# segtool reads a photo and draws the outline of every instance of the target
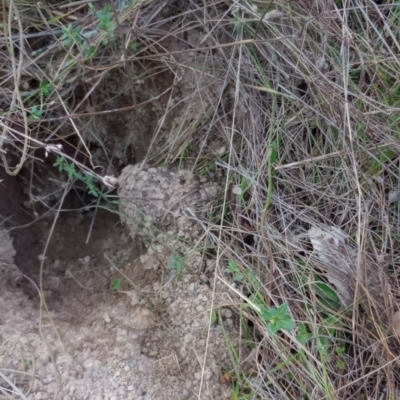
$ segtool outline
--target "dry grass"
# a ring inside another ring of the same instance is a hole
[[[399,5],[361,1],[344,2],[278,1],[253,5],[248,3],[232,4],[229,10],[210,5],[206,11],[204,29],[217,44],[222,31],[235,44],[230,47],[221,46],[214,56],[218,71],[225,70],[227,75],[216,77],[225,90],[214,110],[213,128],[222,131],[229,148],[229,158],[217,163],[226,176],[225,200],[208,227],[211,236],[217,244],[221,275],[243,306],[237,309],[243,318],[253,321],[248,339],[255,342],[258,363],[254,376],[238,377],[238,398],[303,399],[368,399],[397,398],[399,381],[397,339],[391,330],[391,317],[397,309],[398,277],[398,190],[399,186],[398,93],[399,60],[397,56]],[[327,287],[329,266],[320,264],[306,234],[311,227],[325,229],[328,225],[338,227],[348,235],[357,255],[353,266],[359,277],[341,275],[342,280],[354,280],[354,304],[346,309],[341,306],[334,286]],[[297,326],[289,333],[268,334],[269,318],[263,311],[277,308],[288,303],[288,313]],[[225,272],[226,260],[232,260],[240,284],[231,285]],[[254,235],[255,245],[244,245],[243,236]],[[241,187],[241,194],[231,196],[234,184]],[[360,280],[363,271],[376,276]]]
[[[55,140],[64,140],[65,124],[79,137],[80,150],[90,159],[84,120],[78,118],[91,95],[113,69],[126,69],[145,62],[158,64],[145,73],[150,76],[170,69],[174,77],[167,91],[172,91],[188,68],[198,79],[195,94],[202,104],[200,118],[184,111],[177,127],[167,137],[169,109],[165,109],[159,121],[149,160],[192,161],[195,172],[217,167],[225,185],[225,195],[209,220],[201,222],[216,245],[221,278],[228,284],[243,322],[244,340],[254,345],[257,353],[252,373],[238,368],[234,373],[236,399],[394,399],[399,397],[398,341],[389,327],[392,314],[397,310],[399,258],[399,100],[400,5],[387,1],[359,0],[289,0],[257,2],[231,1],[199,2],[192,0],[169,5],[164,1],[130,3],[124,10],[113,9],[114,38],[105,43],[107,32],[96,29],[97,22],[84,3],[71,7],[52,5],[37,10],[28,2],[3,2],[3,36],[0,55],[2,72],[0,153],[5,167],[9,164],[1,150],[6,147],[19,159],[17,168],[7,171],[15,174],[34,155],[33,149]],[[348,234],[351,247],[357,250],[356,270],[361,271],[366,264],[373,265],[379,287],[370,287],[355,276],[354,307],[341,308],[334,286],[328,287],[326,267],[317,258],[307,234],[310,227],[336,226]],[[275,308],[286,303],[295,329],[268,334],[269,321],[264,312]],[[78,43],[61,44],[61,32],[72,20],[94,47],[93,54]],[[187,45],[184,35],[200,31],[202,39],[197,47]],[[238,281],[233,286],[231,276],[224,271],[228,260],[237,267]],[[179,38],[183,51],[164,48],[167,38]],[[78,102],[70,100],[83,81],[86,95]],[[129,45],[133,36],[141,51],[134,53]],[[212,147],[216,140],[227,150],[219,153]],[[254,235],[254,245],[243,244],[247,235]],[[211,79],[216,96],[207,97]],[[179,56],[190,52],[190,60],[185,64]],[[181,99],[184,108],[195,97]],[[242,189],[232,195],[235,184]],[[42,111],[35,118],[35,105]],[[31,37],[33,32],[44,36]]]

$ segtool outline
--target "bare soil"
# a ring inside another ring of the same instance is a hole
[[[12,178],[0,172],[0,215],[10,233],[16,253],[13,266],[9,262],[0,264],[0,364],[9,380],[0,380],[3,390],[20,390],[29,399],[61,399],[65,400],[96,399],[230,399],[231,385],[219,383],[221,375],[233,367],[227,345],[240,350],[239,328],[232,311],[224,307],[224,291],[221,283],[214,280],[215,263],[194,250],[193,244],[200,236],[202,229],[182,216],[183,208],[174,209],[181,196],[190,200],[196,188],[195,201],[209,201],[216,189],[200,189],[204,183],[180,179],[181,173],[162,171],[166,197],[173,202],[166,205],[174,212],[165,219],[161,213],[154,222],[167,221],[168,225],[159,225],[160,231],[151,239],[132,234],[132,228],[126,218],[121,222],[118,214],[99,208],[95,212],[86,210],[87,201],[83,188],[74,188],[66,197],[56,224],[52,231],[57,202],[61,199],[65,177],[51,166],[54,161],[51,157],[38,167],[27,168],[19,177]],[[94,163],[103,167],[104,174],[120,173],[125,166],[144,159],[159,121],[171,100],[168,94],[136,112],[103,116],[92,120],[92,136],[88,136]],[[165,71],[150,82],[132,81],[123,75],[112,76],[96,94],[104,109],[124,107],[127,103],[140,102],[161,92],[173,81],[172,73]],[[147,198],[153,184],[159,182],[158,170],[153,168],[143,187],[135,192],[137,198]],[[174,255],[185,257],[185,266],[179,273],[168,268]],[[179,101],[189,93],[190,77],[185,77],[179,90]],[[180,106],[168,115],[167,125],[182,116]],[[220,319],[210,322],[211,308],[219,311]],[[43,200],[35,203],[29,201],[29,191]],[[47,252],[43,254],[49,237]],[[170,196],[171,188],[176,197]]]

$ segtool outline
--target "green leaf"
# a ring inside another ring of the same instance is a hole
[[[269,147],[267,155],[270,162],[272,166],[274,166],[279,156],[278,148],[279,148],[278,142],[272,142]]]
[[[217,322],[218,316],[217,311],[214,309],[212,309],[211,314],[211,325],[213,325]]]
[[[279,322],[280,328],[281,329],[286,331],[289,332],[292,330],[296,327],[296,323],[293,320],[289,319],[284,319]]]
[[[321,277],[315,276],[315,289],[316,293],[320,298],[321,302],[327,307],[333,310],[338,310],[342,307],[338,296],[336,292],[329,285],[322,281]]]
[[[98,191],[96,190],[98,189],[89,188],[88,191],[88,193],[95,197],[98,197],[99,195]]]
[[[56,162],[52,165],[55,167],[59,167],[62,166],[65,161],[65,158],[61,156],[59,156],[56,158]]]
[[[288,305],[287,303],[284,303],[278,307],[276,311],[277,311],[276,316],[281,318],[287,315],[287,311]]]
[[[79,45],[83,44],[82,43],[82,39],[81,34],[82,27],[78,26],[74,28],[73,28],[71,23],[66,27],[62,27],[63,34],[60,39],[61,43],[66,47],[70,47],[76,43]]]
[[[229,260],[228,263],[228,268],[224,270],[226,271],[224,272],[231,273],[235,273],[239,271],[239,268],[237,262],[233,260]]]
[[[39,89],[40,94],[44,97],[48,97],[49,96],[51,92],[52,86],[50,83],[42,82],[41,83]]]
[[[310,340],[313,336],[313,334],[307,331],[306,325],[304,323],[300,323],[299,326],[299,333],[300,334],[296,335],[296,339],[302,344],[304,344]]]
[[[345,346],[343,345],[339,345],[335,348],[335,352],[339,355],[341,355],[345,354],[346,350]]]
[[[327,284],[323,282],[316,282],[316,293],[320,296],[328,300],[339,302],[339,298],[335,291]]]
[[[329,338],[325,337],[319,336],[319,344],[316,346],[318,350],[326,351],[329,346],[330,346],[331,340]]]
[[[280,329],[279,325],[277,323],[273,322],[272,322],[267,325],[267,331],[270,336],[274,336]]]
[[[388,148],[389,149],[381,149],[380,153],[380,157],[379,157],[382,162],[386,162],[389,161],[396,156],[396,152],[392,149]]]
[[[138,50],[138,43],[136,42],[130,42],[129,45],[130,50],[132,50],[135,54]]]
[[[174,254],[173,256],[172,254],[171,260],[169,265],[169,269],[174,270],[181,271],[183,268],[185,264],[185,262],[183,258],[176,254]]]
[[[261,316],[264,321],[271,321],[276,315],[277,311],[276,309],[271,307],[268,308],[264,306],[261,309]]]
[[[251,269],[247,268],[244,272],[244,274],[246,278],[250,284],[253,290],[254,289],[259,289],[260,287],[260,283],[258,279],[256,274]]]
[[[36,106],[34,106],[30,109],[30,113],[29,118],[31,120],[38,120],[42,119],[43,115],[43,111]]]
[[[290,331],[296,327],[294,320],[293,322],[290,315],[287,311],[288,304],[286,302],[277,308],[261,306],[260,311],[262,320],[267,323],[267,330],[270,335],[274,335],[280,330]]]
[[[110,289],[113,291],[119,291],[121,287],[121,279],[113,279],[113,280],[110,285]]]
[[[243,280],[243,274],[240,272],[236,272],[233,277],[234,281],[242,282]]]

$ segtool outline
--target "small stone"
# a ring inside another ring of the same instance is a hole
[[[212,373],[207,367],[204,372],[204,379],[206,380],[210,380],[211,376],[212,378]]]
[[[227,147],[223,146],[217,151],[217,155],[221,156],[222,155],[226,152],[226,148]]]
[[[89,368],[93,367],[94,363],[95,363],[94,360],[91,359],[87,359],[83,364],[83,365],[85,369],[89,369]]]
[[[190,284],[188,288],[189,291],[194,291],[195,287],[195,283],[194,282]]]
[[[131,371],[130,370],[130,366],[128,365],[127,365],[124,367],[124,371],[127,372]]]
[[[192,334],[190,333],[189,333],[185,335],[184,340],[187,343],[191,342],[194,338]]]
[[[229,318],[227,318],[226,323],[228,326],[233,326],[233,320]]]
[[[196,308],[196,311],[199,312],[203,312],[204,311],[204,307],[200,305],[199,304]]]
[[[120,371],[116,371],[114,375],[114,377],[118,377],[122,374],[121,373]]]
[[[199,326],[199,322],[195,320],[192,322],[192,328],[198,328]]]
[[[222,316],[226,317],[227,318],[231,318],[232,316],[233,315],[231,310],[227,308],[224,308],[221,312]]]
[[[131,386],[128,386],[127,390],[129,391],[133,391],[134,390],[134,386],[133,385],[129,385]]]
[[[131,304],[132,306],[136,306],[138,304],[140,300],[136,292],[135,291],[131,291],[130,290],[129,295],[131,298]]]
[[[118,394],[122,396],[125,396],[126,394],[126,390],[124,386],[120,386],[117,391]]]
[[[204,282],[205,283],[207,283],[209,280],[207,276],[203,274],[200,275],[200,280]]]
[[[202,375],[201,372],[197,372],[194,374],[195,378],[195,379],[200,380],[201,380]]]

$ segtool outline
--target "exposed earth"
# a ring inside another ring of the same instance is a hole
[[[35,151],[38,162],[29,162],[15,179],[0,171],[0,241],[0,394],[25,399],[100,400],[161,399],[230,399],[232,394],[230,375],[239,356],[242,361],[249,350],[241,342],[241,331],[224,284],[216,278],[216,256],[197,249],[207,247],[207,237],[202,226],[196,220],[215,199],[220,189],[212,172],[200,179],[194,177],[189,167],[177,167],[175,150],[184,145],[174,138],[189,135],[213,154],[222,154],[225,150],[216,133],[210,132],[202,139],[206,126],[198,119],[199,115],[207,115],[223,88],[217,80],[204,72],[211,61],[205,57],[182,51],[168,68],[149,79],[131,79],[119,70],[110,74],[93,94],[97,102],[97,111],[118,108],[155,98],[145,106],[128,113],[105,114],[93,119],[85,137],[91,163],[99,174],[119,176],[119,190],[109,193],[109,203],[97,202],[78,181],[71,185],[67,175],[53,167],[56,154],[45,155],[44,148]],[[209,43],[206,36],[193,29],[183,42],[171,36],[161,43],[169,50],[178,52]],[[89,167],[88,157],[80,149],[81,143],[60,125],[58,134],[64,138],[62,153]],[[160,62],[132,65],[131,76],[140,76],[144,69],[161,69]],[[155,168],[160,152],[169,153],[172,159],[164,162],[174,167]],[[85,88],[77,87],[75,93],[77,100],[85,96]],[[152,160],[152,167],[140,163],[148,158]]]
[[[2,387],[27,394],[28,399],[230,399],[230,384],[220,384],[220,377],[233,367],[227,345],[240,349],[239,329],[232,311],[224,306],[223,284],[214,280],[215,261],[196,252],[193,243],[201,237],[201,227],[184,214],[185,204],[202,206],[215,196],[218,187],[214,184],[205,185],[193,179],[189,171],[133,167],[128,166],[122,173],[120,193],[122,212],[128,205],[136,207],[142,203],[133,200],[132,193],[138,199],[150,198],[153,203],[142,208],[159,230],[145,239],[136,234],[136,225],[129,223],[129,211],[123,212],[125,225],[120,222],[118,216],[103,210],[91,216],[70,212],[60,216],[45,255],[43,251],[53,219],[45,218],[24,229],[25,239],[18,239],[20,230],[11,231],[14,241],[14,252],[11,237],[2,230],[1,299],[1,314],[0,321],[2,365],[8,372]],[[41,304],[36,280],[41,263],[43,268],[43,300]],[[210,322],[211,309],[218,310],[219,320]],[[93,218],[95,218],[89,244],[85,243]],[[165,189],[164,204],[159,204],[161,194],[159,187]],[[12,264],[14,256],[19,269]],[[171,215],[163,216],[168,208]],[[8,185],[5,180],[2,190]]]

